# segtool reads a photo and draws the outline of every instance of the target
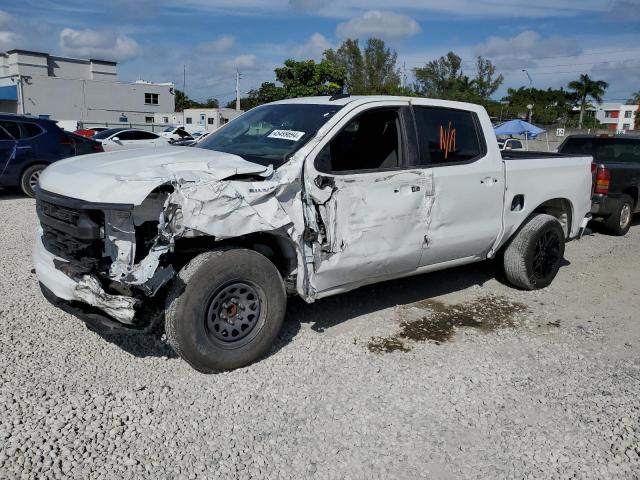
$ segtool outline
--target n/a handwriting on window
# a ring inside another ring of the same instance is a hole
[[[441,124],[439,139],[440,137],[439,149],[444,153],[444,159],[448,159],[448,154],[456,150],[456,129],[451,127],[453,126],[450,121],[446,130]]]

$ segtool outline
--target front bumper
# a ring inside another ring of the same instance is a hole
[[[94,329],[105,333],[132,330],[144,331],[149,329],[148,325],[144,327],[134,320],[136,312],[133,307],[135,302],[131,297],[107,294],[97,285],[97,281],[91,282],[92,277],[80,280],[69,277],[55,266],[54,261],[65,261],[56,257],[46,250],[41,239],[42,233],[39,229],[33,249],[33,258],[35,269],[43,294],[48,301],[57,307],[81,319]]]

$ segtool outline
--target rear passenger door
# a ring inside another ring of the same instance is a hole
[[[461,259],[484,258],[501,231],[504,190],[503,164],[498,150],[489,155],[478,116],[472,111],[431,106],[415,105],[414,111],[420,148],[420,165],[433,171],[434,197],[427,234],[427,246],[423,251],[420,263],[423,266]]]
[[[306,236],[313,249],[313,271],[308,274],[310,295],[322,296],[323,292],[338,291],[358,283],[370,283],[375,280],[415,270],[420,260],[431,192],[431,182],[427,171],[407,166],[417,154],[415,132],[408,102],[377,102],[376,107],[368,105],[357,108],[338,123],[325,137],[307,158],[304,175],[308,214]]]

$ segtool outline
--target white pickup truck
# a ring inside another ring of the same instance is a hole
[[[524,152],[500,153],[488,115],[482,107],[470,104],[417,98],[336,96],[283,100],[252,109],[208,137],[195,148],[177,147],[96,154],[56,162],[42,173],[37,194],[37,208],[41,226],[34,248],[35,269],[46,299],[84,320],[90,327],[103,333],[125,329],[144,332],[164,326],[170,344],[187,362],[200,371],[211,372],[244,366],[266,353],[282,326],[288,294],[297,294],[308,302],[376,282],[423,273],[502,256],[507,279],[519,288],[532,289],[547,287],[559,270],[566,240],[580,235],[587,222],[591,195],[591,157]]]

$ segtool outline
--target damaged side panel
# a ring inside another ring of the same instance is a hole
[[[428,229],[433,196],[432,170],[417,170],[377,172],[332,176],[331,186],[318,188],[323,182],[307,181],[311,205],[307,205],[307,214],[321,233],[313,246],[313,265],[310,281],[311,290],[316,295],[344,286],[368,282],[371,278],[388,276],[414,270],[418,266]],[[317,172],[308,172],[315,176],[324,175]]]

